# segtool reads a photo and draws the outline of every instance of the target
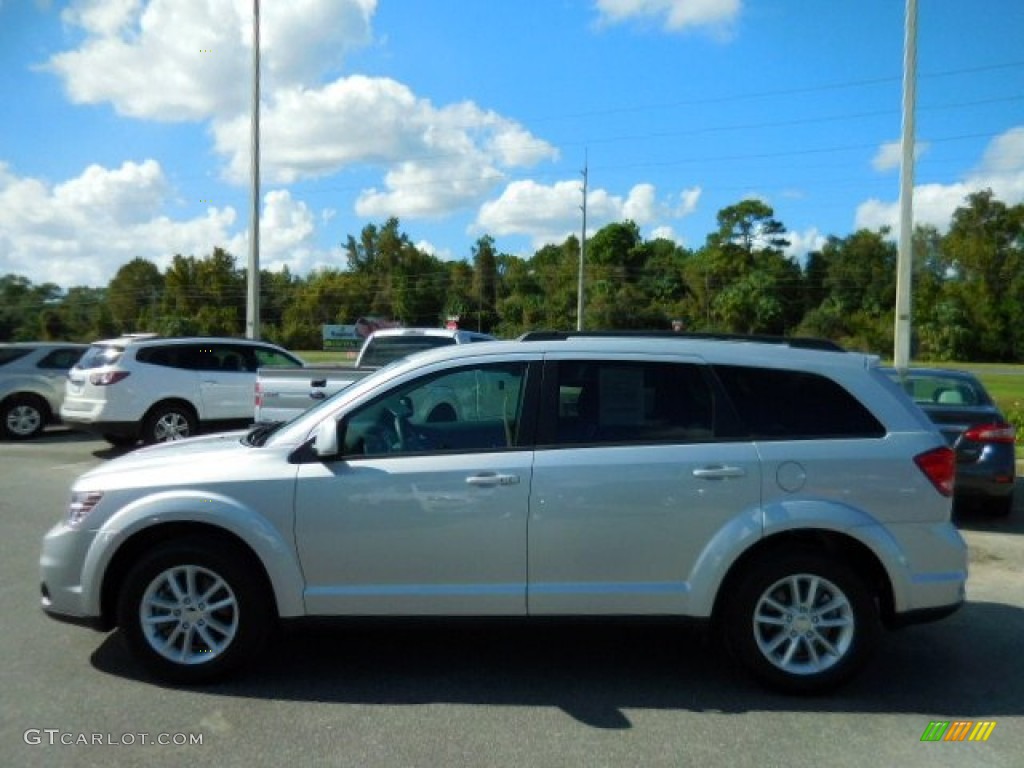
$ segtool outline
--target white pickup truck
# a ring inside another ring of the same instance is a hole
[[[494,340],[493,336],[472,331],[431,328],[395,328],[375,331],[365,341],[354,364],[311,365],[301,368],[267,367],[258,369],[254,393],[254,418],[257,423],[287,421],[328,397],[393,361],[422,350],[442,346]],[[433,420],[443,420],[451,415],[444,410],[449,405],[442,401],[433,406],[438,411]]]

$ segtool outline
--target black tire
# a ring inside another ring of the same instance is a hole
[[[180,403],[162,403],[152,409],[144,421],[142,439],[147,444],[153,444],[182,439],[196,435],[198,431],[198,419],[190,406]]]
[[[26,440],[37,436],[43,431],[50,418],[49,408],[45,400],[35,395],[29,394],[12,395],[0,405],[0,435],[6,438],[17,440]]]
[[[272,603],[260,574],[255,573],[246,558],[230,546],[194,539],[166,542],[146,554],[130,571],[123,582],[118,601],[118,623],[130,651],[156,678],[178,684],[197,684],[221,679],[258,656],[268,637],[272,619],[269,607]]]
[[[780,553],[751,562],[735,584],[735,592],[723,597],[728,600],[722,625],[726,643],[734,658],[765,686],[784,693],[811,694],[828,692],[846,681],[864,665],[878,642],[881,626],[876,603],[863,580],[841,562],[816,553]]]

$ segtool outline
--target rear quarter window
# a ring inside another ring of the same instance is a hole
[[[808,372],[740,366],[716,365],[713,369],[753,439],[777,440],[839,438],[877,438],[885,435],[885,428],[863,404],[838,383],[825,376]]]
[[[139,348],[136,354],[136,360],[140,363],[165,367],[185,369],[199,369],[199,349],[190,345],[162,345]]]
[[[25,356],[32,351],[30,348],[0,348],[0,366],[6,365]]]
[[[66,348],[59,348],[51,351],[42,358],[37,365],[37,368],[53,370],[68,370],[82,357],[82,349]]]

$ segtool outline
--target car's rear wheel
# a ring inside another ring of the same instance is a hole
[[[28,439],[34,437],[42,432],[48,419],[49,410],[47,404],[39,397],[32,395],[14,395],[6,400],[0,407],[0,432],[6,437],[13,439]]]
[[[817,693],[829,690],[843,683],[865,663],[878,640],[880,628],[877,606],[864,581],[842,563],[818,554],[794,552],[761,559],[752,563],[738,581],[735,595],[729,595],[723,627],[726,641],[735,658],[763,685],[788,693]]]
[[[266,640],[271,620],[268,607],[271,603],[259,575],[242,555],[230,546],[214,546],[205,540],[187,539],[162,545],[141,559],[126,577],[118,601],[118,621],[131,652],[155,676],[175,683],[202,683],[222,677],[256,656]]]
[[[144,421],[143,434],[143,441],[149,444],[159,443],[183,439],[197,434],[198,426],[198,420],[193,410],[188,405],[176,403],[163,403],[155,407]]]

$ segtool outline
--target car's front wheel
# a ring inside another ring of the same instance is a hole
[[[723,626],[726,641],[735,658],[763,685],[788,693],[820,693],[831,689],[844,682],[864,664],[877,642],[880,632],[880,623],[876,603],[862,579],[841,562],[817,554],[793,552],[761,559],[751,563],[738,581],[735,593],[724,597],[728,602]]]
[[[257,655],[265,642],[271,624],[270,599],[260,577],[242,554],[224,543],[216,545],[198,538],[165,543],[144,556],[131,570],[123,583],[118,602],[118,622],[131,651],[149,671],[161,679],[177,683],[202,683],[222,677]]]

